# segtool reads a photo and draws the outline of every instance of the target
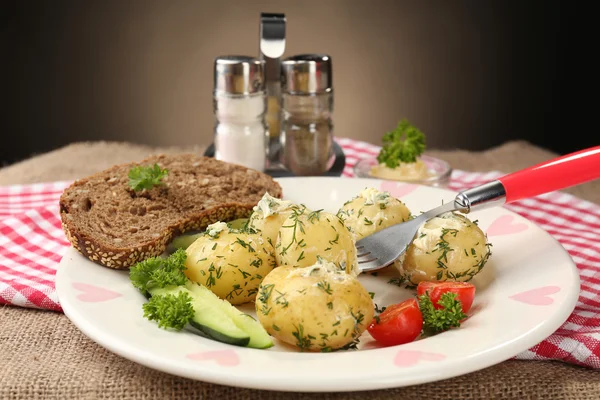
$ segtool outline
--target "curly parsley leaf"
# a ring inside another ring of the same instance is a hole
[[[468,316],[462,310],[462,304],[456,297],[455,293],[448,292],[441,295],[438,304],[444,308],[436,310],[428,294],[428,293],[418,296],[418,302],[423,318],[423,332],[429,334],[434,334],[442,332],[454,327],[459,327],[462,320]]]
[[[135,191],[140,191],[144,189],[150,189],[154,186],[162,184],[162,180],[168,173],[168,169],[161,169],[157,163],[152,166],[145,167],[143,166],[136,166],[131,168],[128,174],[129,180],[129,186]]]
[[[186,269],[185,262],[187,255],[184,249],[179,249],[166,258],[160,257],[152,257],[138,263],[130,268],[129,273],[131,283],[143,294],[147,296],[152,289],[157,288],[163,288],[169,286],[182,286],[186,284],[188,280],[183,271]]]
[[[183,291],[176,294],[169,294],[152,296],[147,303],[143,304],[144,315],[147,319],[157,321],[159,327],[166,329],[182,330],[192,319],[195,313],[192,303],[192,298],[189,293]]]
[[[397,127],[393,130],[384,134],[383,139],[383,146],[377,157],[377,161],[384,164],[390,168],[396,168],[401,162],[408,163],[412,163],[425,151],[425,134],[411,124],[405,118],[399,122]]]

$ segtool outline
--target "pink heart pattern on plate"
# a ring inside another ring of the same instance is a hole
[[[530,290],[528,290],[508,297],[512,299],[526,304],[533,305],[543,306],[552,304],[554,300],[550,295],[560,292],[561,288],[557,286],[545,286]]]
[[[389,181],[385,181],[381,183],[380,190],[389,192],[391,196],[396,198],[400,198],[407,195],[417,189],[418,185],[411,184],[399,183]]]
[[[488,236],[495,236],[512,234],[517,233],[524,231],[528,229],[528,225],[524,223],[515,223],[513,222],[515,218],[513,215],[502,215],[492,222],[492,223],[488,228],[486,232]]]
[[[240,362],[238,354],[232,350],[228,349],[226,350],[222,350],[206,351],[195,353],[189,354],[185,357],[192,360],[207,361],[212,361],[216,362],[219,366],[226,366],[230,367],[239,365]]]
[[[106,289],[94,285],[78,282],[72,283],[72,287],[77,290],[82,292],[81,294],[77,295],[77,299],[84,302],[102,302],[114,299],[118,297],[122,296],[122,294]]]
[[[430,361],[432,362],[445,360],[446,356],[438,353],[425,352],[416,350],[399,350],[396,354],[394,360],[394,364],[398,367],[408,367],[413,366],[417,364],[421,361]]]

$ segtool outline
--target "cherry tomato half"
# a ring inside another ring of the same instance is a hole
[[[411,298],[400,303],[389,306],[376,318],[373,321],[367,329],[373,338],[382,345],[389,346],[398,345],[414,341],[422,331],[423,321],[422,315],[417,302],[416,298]]]
[[[475,296],[475,287],[473,284],[466,282],[442,281],[421,281],[417,287],[417,293],[419,296],[428,292],[430,298],[435,308],[440,310],[442,307],[438,303],[442,294],[449,292],[456,294],[456,298],[462,303],[462,309],[465,314],[470,310]]]

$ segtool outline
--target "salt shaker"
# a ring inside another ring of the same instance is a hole
[[[281,62],[282,74],[282,122],[280,159],[283,165],[295,175],[320,175],[328,171],[336,160],[333,148],[333,125],[332,121],[333,103],[332,70],[331,57],[327,55],[311,54],[304,54],[286,58]]]
[[[264,79],[264,61],[249,56],[220,56],[214,60],[214,81],[213,102],[214,114],[216,119],[214,131],[215,159],[242,165],[263,172],[266,165],[267,126],[265,122],[266,98]]]

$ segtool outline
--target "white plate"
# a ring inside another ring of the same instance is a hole
[[[484,269],[476,278],[477,292],[471,316],[460,328],[400,346],[377,349],[367,332],[362,336],[360,349],[328,353],[300,353],[278,345],[266,350],[243,348],[212,341],[188,332],[171,332],[160,329],[142,316],[143,297],[129,283],[127,272],[112,270],[90,262],[71,248],[61,260],[56,279],[57,291],[64,313],[83,333],[108,350],[145,366],[183,377],[226,385],[260,389],[309,392],[318,391],[350,391],[396,387],[435,381],[475,371],[508,359],[540,342],[559,328],[573,310],[579,293],[579,276],[575,264],[560,244],[535,224],[503,207],[471,213],[469,218],[478,222],[492,244],[492,256]],[[312,208],[335,212],[345,202],[367,186],[383,189],[402,199],[414,214],[454,199],[455,192],[437,188],[369,179],[316,177],[312,178],[279,178],[285,198]],[[394,272],[388,271],[377,276],[360,276],[369,291],[375,292],[375,302],[381,306],[395,303],[414,295],[411,291],[388,283]]]

